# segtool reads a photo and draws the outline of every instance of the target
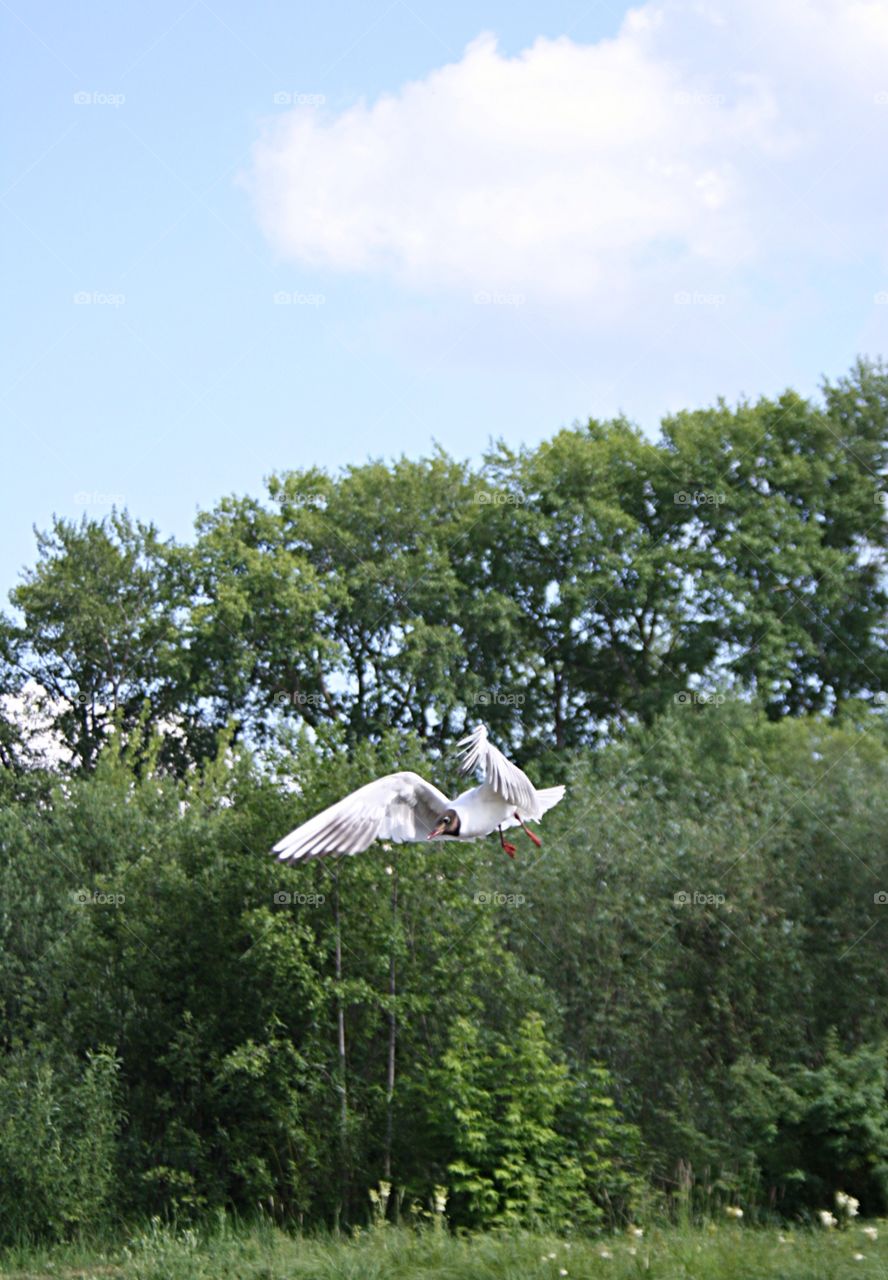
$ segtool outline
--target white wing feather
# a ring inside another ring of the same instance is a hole
[[[416,773],[405,771],[385,776],[367,784],[315,816],[281,839],[272,850],[280,862],[299,864],[327,854],[356,854],[364,851],[377,839],[399,842],[423,841],[450,804],[446,796]]]
[[[533,785],[523,771],[507,759],[489,740],[486,726],[480,723],[473,732],[459,742],[458,746],[462,749],[463,760],[461,766],[461,773],[478,772],[483,776],[484,781],[509,803],[514,804],[523,817],[537,817],[537,794]]]

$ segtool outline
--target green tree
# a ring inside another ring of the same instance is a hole
[[[692,589],[703,563],[699,551],[685,542],[688,508],[675,499],[680,483],[662,450],[621,419],[562,431],[550,442],[515,455],[502,446],[487,459],[488,477],[504,495],[517,494],[521,501],[503,503],[495,509],[499,525],[491,544],[501,552],[489,557],[490,587],[518,600],[523,617],[515,638],[521,664],[509,673],[513,688],[521,691],[527,724],[537,726],[532,742],[536,749],[550,741],[559,749],[596,739],[610,726],[638,716],[647,721],[695,676],[707,670],[717,653],[717,635],[705,601]]]
[[[732,410],[722,403],[715,408],[679,414],[664,423],[664,439],[676,470],[702,491],[691,531],[697,544],[706,550],[702,581],[719,623],[722,662],[744,687],[755,691],[772,717],[839,707],[850,698],[878,693],[885,680],[885,551],[888,544],[888,523],[883,519],[888,411],[888,369],[860,362],[846,379],[824,389],[824,404],[816,405],[791,392]]]
[[[36,711],[78,766],[91,770],[113,725],[127,736],[140,722],[169,723],[171,752],[175,749],[176,722],[187,699],[180,680],[182,659],[178,629],[188,596],[169,543],[162,542],[156,530],[115,512],[107,520],[71,522],[56,518],[50,531],[37,534],[38,561],[9,596],[21,619],[3,621],[1,643],[18,679],[8,683],[16,694],[30,681],[36,685]]]

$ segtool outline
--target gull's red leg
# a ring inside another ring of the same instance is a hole
[[[517,849],[515,845],[504,840],[502,829],[498,828],[502,848],[507,855],[514,859]]]
[[[516,810],[514,817],[518,820],[519,824],[524,832],[538,848],[541,848],[541,841],[539,837],[525,825],[524,821],[520,817],[520,816]]]

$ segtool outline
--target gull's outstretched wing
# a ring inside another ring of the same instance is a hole
[[[477,772],[481,774],[485,782],[508,802],[515,805],[523,817],[535,817],[537,808],[536,792],[532,784],[523,771],[507,759],[489,740],[486,725],[480,724],[473,732],[459,742],[463,758],[461,766],[461,773]]]
[[[278,841],[272,851],[280,861],[298,865],[327,854],[355,854],[364,851],[377,839],[399,842],[423,841],[451,803],[446,796],[416,773],[405,771],[385,776],[367,784],[315,816]]]

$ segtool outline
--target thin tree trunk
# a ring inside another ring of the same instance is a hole
[[[563,672],[556,667],[554,678],[554,705],[555,715],[554,719],[555,741],[556,750],[561,750],[564,745],[563,689]]]
[[[393,1098],[395,1083],[397,1036],[397,1023],[395,1005],[395,999],[397,991],[396,978],[396,954],[398,897],[397,864],[393,857],[392,871],[391,909],[392,913],[392,934],[390,948],[389,987],[389,1009],[388,1018],[389,1026],[386,1093],[386,1125],[383,1170],[384,1179],[390,1182],[392,1169],[391,1160],[393,1133]]]
[[[338,866],[333,869],[334,893],[335,957],[335,974],[337,989],[338,1071],[338,1087],[340,1094],[340,1171],[342,1204],[341,1208],[343,1221],[347,1224],[348,1218],[349,1181],[348,1156],[348,1106],[345,1016],[341,987],[342,975],[342,957]]]

